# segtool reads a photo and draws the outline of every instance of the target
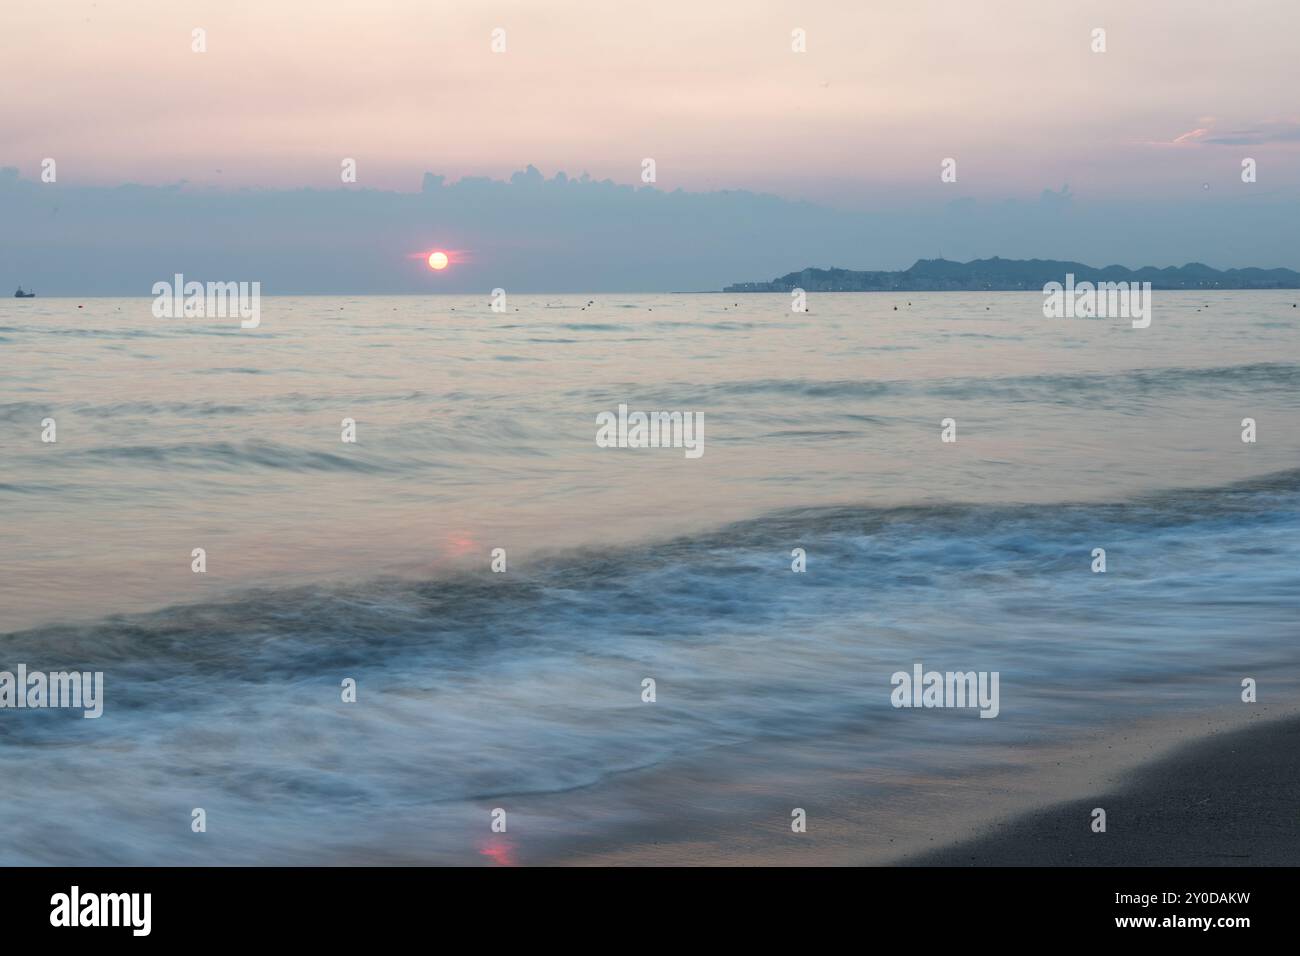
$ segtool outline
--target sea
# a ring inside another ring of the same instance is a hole
[[[489,296],[262,297],[256,329],[230,317],[155,318],[149,298],[0,300],[0,671],[103,673],[103,716],[87,720],[78,709],[0,707],[0,864],[504,863],[564,859],[566,846],[688,824],[692,806],[628,801],[629,782],[671,774],[685,796],[743,756],[751,780],[785,788],[797,753],[803,793],[771,795],[780,807],[807,804],[816,780],[883,767],[963,777],[997,754],[1104,725],[1240,704],[1246,679],[1261,698],[1295,693],[1300,612],[1300,292],[1154,292],[1149,328],[1116,318],[1045,319],[1040,293],[813,294],[800,314],[785,295],[510,295],[499,312]],[[999,673],[999,712],[894,707],[892,674],[924,669]],[[703,416],[702,455],[674,447],[602,447],[597,420],[620,408]]]

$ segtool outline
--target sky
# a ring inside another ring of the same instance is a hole
[[[466,291],[522,282],[534,291],[687,290],[769,277],[805,267],[902,268],[918,257],[1037,256],[1126,265],[1300,266],[1300,103],[1295,96],[1300,8],[1293,0],[1069,2],[1037,0],[800,0],[446,2],[385,0],[70,0],[57,4],[5,4],[0,13],[0,168],[0,241],[0,279],[81,294],[126,294],[145,276],[169,276],[183,249],[190,269],[250,269],[284,292]],[[420,274],[411,255],[437,247],[463,251],[443,275]],[[1242,183],[1241,162],[1255,160],[1256,182]],[[941,182],[941,163],[955,159],[956,181]],[[55,160],[56,181],[41,181],[44,160]],[[642,182],[644,159],[654,159],[655,182]],[[355,162],[356,182],[341,181],[344,161]],[[805,52],[794,52],[793,30],[803,30]],[[504,52],[492,51],[496,29],[504,31]]]

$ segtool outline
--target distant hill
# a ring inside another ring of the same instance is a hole
[[[797,287],[809,292],[909,291],[1041,291],[1048,282],[1064,282],[1067,273],[1073,273],[1077,282],[1150,282],[1153,289],[1190,290],[1300,289],[1300,273],[1291,270],[1251,268],[1220,270],[1198,263],[1166,268],[1145,267],[1135,270],[1115,265],[1097,268],[1076,262],[1034,259],[1020,260],[994,258],[961,263],[942,259],[921,259],[905,271],[865,271],[809,268],[766,282],[747,282],[727,286],[723,292],[788,292]]]

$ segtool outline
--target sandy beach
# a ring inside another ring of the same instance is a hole
[[[1117,725],[1047,747],[1008,748],[1001,764],[985,773],[919,776],[875,766],[852,773],[816,774],[791,751],[762,758],[738,755],[628,776],[612,798],[663,818],[663,824],[589,843],[566,838],[567,852],[530,854],[521,843],[518,862],[594,865],[869,865],[873,866],[1292,865],[1300,858],[1300,839],[1293,824],[1295,781],[1300,768],[1294,745],[1300,732],[1300,710],[1290,705],[1241,705],[1203,714]],[[808,811],[808,832],[792,834],[788,821],[793,800],[782,798],[783,782]],[[1107,810],[1107,833],[1090,831],[1091,811],[1099,806]],[[541,817],[564,811],[544,801],[531,806]],[[772,766],[790,768],[784,780],[772,776]],[[570,808],[582,801],[577,794],[567,797]]]
[[[1296,828],[1297,782],[1300,778],[1300,719],[1294,717],[1211,734],[1133,770],[1116,788],[1052,806],[988,828],[985,835],[902,861],[903,865],[937,866],[1294,866],[1300,858],[1300,830]],[[1107,810],[1107,832],[1094,834],[1088,824],[1095,807]]]

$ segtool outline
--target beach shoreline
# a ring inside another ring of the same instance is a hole
[[[794,759],[784,782],[762,772],[780,764],[767,749],[760,755],[716,754],[637,772],[604,785],[617,790],[616,799],[659,819],[586,839],[569,837],[535,853],[519,840],[518,863],[550,865],[868,865],[872,866],[1085,865],[1276,865],[1300,862],[1300,839],[1280,823],[1289,813],[1286,781],[1300,777],[1300,760],[1287,756],[1287,747],[1300,732],[1300,705],[1242,704],[1107,726],[1054,741],[1008,748],[998,768],[986,772],[918,773],[873,766],[850,772],[828,768],[816,782],[805,776],[801,788],[781,786],[799,780],[802,769]],[[528,800],[530,815],[562,814],[557,804],[582,805],[579,795],[569,794]],[[1091,810],[1099,805],[1108,811],[1108,833],[1091,832]],[[807,810],[807,833],[792,833],[790,811],[797,805]],[[1262,767],[1261,758],[1275,756],[1274,767]],[[1196,826],[1180,823],[1194,814]]]
[[[1300,717],[1293,716],[1209,733],[1129,772],[1117,787],[1053,805],[987,828],[980,836],[902,861],[907,866],[1295,866],[1300,859],[1300,832],[1295,825],[1296,785],[1300,780]],[[1091,825],[1098,807],[1106,812],[1107,831],[1094,833]]]

